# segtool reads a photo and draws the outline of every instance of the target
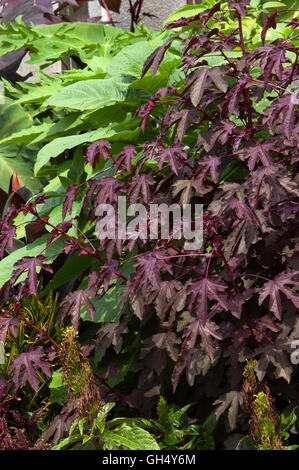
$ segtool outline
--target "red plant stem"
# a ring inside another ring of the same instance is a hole
[[[246,50],[244,41],[243,32],[242,23],[242,19],[240,13],[237,12],[238,22],[239,26],[240,44],[243,53],[245,56]]]
[[[205,278],[207,278],[209,273],[210,264],[211,262],[212,257],[210,254],[208,261],[206,271]]]
[[[113,27],[114,25],[115,27],[115,24],[113,20],[112,16],[108,7],[105,1],[106,0],[102,0],[102,3],[106,11],[110,21]]]
[[[53,244],[63,236],[64,235],[61,235],[56,238],[43,249],[39,254],[40,255]],[[50,259],[50,258],[51,257],[47,258]]]
[[[38,214],[36,211],[32,210],[31,213],[40,220],[51,227],[52,228],[60,233],[60,234],[65,236],[81,249],[81,250],[86,252],[88,254],[95,257],[96,258],[102,263],[104,263],[104,260],[96,253],[94,253],[89,249],[83,245],[77,240],[72,237],[61,229],[53,225],[47,220],[40,216]]]
[[[29,320],[25,317],[21,311],[20,306],[14,305],[14,307],[17,313],[23,320],[27,325],[34,329],[38,332],[43,336],[49,340],[59,351],[60,347],[45,331],[44,331],[39,328],[35,325]]]
[[[80,229],[72,222],[72,224],[80,233],[90,245],[94,251],[95,253],[96,251],[96,249],[92,243]]]
[[[62,235],[66,236],[69,239],[83,251],[89,255],[94,257],[99,260],[102,265],[106,262],[95,252],[93,252],[88,248],[83,245],[77,240],[72,237],[62,230],[53,225],[45,219],[42,217],[40,217],[36,211],[32,210],[31,213],[40,220],[51,227]],[[127,278],[120,273],[120,272],[116,270],[114,271],[117,276],[122,278],[123,280],[127,281]]]
[[[279,90],[284,92],[288,92],[290,91],[277,85],[275,85],[269,82],[265,83],[267,82],[260,80],[256,79],[252,79],[252,81],[263,84],[263,85],[267,86],[271,86],[271,87]]]

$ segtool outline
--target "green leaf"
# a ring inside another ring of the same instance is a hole
[[[217,425],[217,421],[215,413],[211,413],[205,420],[203,423],[203,426],[208,433],[211,434],[215,431]]]
[[[98,300],[90,299],[94,306],[96,310],[96,312],[93,319],[91,320],[87,312],[84,304],[82,303],[80,316],[84,320],[92,321],[96,323],[103,323],[118,322],[120,318],[121,312],[119,305],[120,301],[120,297],[124,289],[124,286],[113,286],[105,293],[103,297]]]
[[[4,258],[0,262],[0,288],[9,280],[14,269],[13,267],[16,262],[20,259],[26,256],[34,257],[39,255],[46,246],[48,235],[44,235],[36,240],[32,243],[12,252],[11,254]],[[64,244],[64,239],[60,238],[51,245],[47,249],[44,253],[46,257],[54,257],[60,253]],[[18,278],[17,283],[22,281],[26,275],[26,273]],[[54,258],[50,258],[48,262],[52,262]]]
[[[93,257],[89,256],[90,255],[77,257],[79,256],[74,255],[70,258],[66,260],[62,267],[55,273],[50,282],[47,286],[43,292],[43,295],[45,295],[50,291],[52,291],[60,287],[76,277],[90,267],[95,262]]]
[[[10,179],[16,168],[17,170],[21,186],[26,186],[35,193],[40,187],[40,181],[34,180],[32,168],[39,147],[28,146],[23,143],[7,143],[0,145],[0,175],[1,173],[0,187],[6,191],[8,191]],[[0,139],[4,139],[15,132],[23,131],[32,127],[32,118],[22,108],[22,107],[9,98],[6,98],[5,103],[0,106],[0,120],[1,124],[0,133]]]
[[[281,415],[281,427],[282,431],[288,431],[297,420],[297,416],[295,412],[296,407],[290,411],[283,412]]]
[[[116,133],[116,130],[114,130],[112,125],[111,125],[104,129],[100,129],[83,134],[79,135],[74,135],[63,137],[58,138],[44,146],[40,151],[37,156],[36,163],[34,167],[34,172],[37,177],[40,169],[49,162],[51,158],[55,158],[67,149],[70,149],[84,143],[93,142],[100,139],[108,139]]]
[[[115,103],[124,101],[126,94],[126,90],[118,85],[112,78],[109,79],[80,81],[61,89],[44,103],[45,106],[49,105],[52,106],[78,110],[84,111],[89,110],[98,109],[115,104]]]
[[[263,9],[271,8],[275,8],[284,7],[286,6],[286,4],[278,1],[270,1],[263,4]]]
[[[67,385],[63,385],[62,380],[62,374],[61,370],[58,370],[53,372],[51,381],[49,385],[50,391],[50,402],[52,403],[56,403],[61,404],[67,399],[68,395],[68,387]]]
[[[43,103],[45,99],[57,92],[60,86],[61,86],[59,82],[50,85],[36,86],[30,91],[23,96],[23,97],[19,99],[16,103],[20,104],[33,103]]]
[[[52,446],[52,450],[61,450],[68,447],[73,444],[82,440],[82,437],[79,435],[81,434],[75,434],[61,440],[58,444],[53,447]]]
[[[17,132],[13,133],[0,141],[0,146],[4,144],[13,143],[29,143],[35,139],[38,136],[43,133],[48,131],[52,126],[52,124],[50,123],[45,123],[38,125],[29,127]]]
[[[165,20],[163,24],[165,25],[169,23],[177,20],[183,17],[188,18],[196,15],[204,11],[207,7],[204,5],[185,5],[180,8],[174,12]]]
[[[120,446],[124,446],[131,450],[160,450],[160,448],[154,437],[147,431],[136,426],[129,426],[125,423],[120,426],[112,431],[108,430],[104,430],[103,437],[111,440]]]

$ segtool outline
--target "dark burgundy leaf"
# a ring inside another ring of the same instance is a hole
[[[208,155],[202,159],[198,161],[198,169],[195,176],[196,183],[198,192],[199,192],[204,181],[207,176],[208,176],[212,177],[213,181],[217,183],[219,175],[218,168],[219,164],[220,166],[221,161],[220,157],[215,156],[211,155]]]
[[[81,306],[83,302],[89,315],[92,320],[95,313],[95,308],[89,297],[95,298],[95,289],[87,289],[85,290],[78,290],[71,293],[67,295],[61,303],[59,313],[57,317],[57,322],[64,321],[65,318],[70,315],[73,327],[77,330],[79,325]]]
[[[270,122],[272,124],[278,120],[282,125],[283,130],[287,138],[291,138],[292,134],[295,129],[295,125],[296,121],[295,116],[295,107],[299,105],[299,95],[294,93],[289,93],[275,99],[273,103],[266,109],[264,113],[266,116],[264,123]]]
[[[152,76],[153,78],[156,74],[160,64],[162,61],[167,50],[171,45],[173,41],[179,37],[180,36],[174,36],[166,41],[163,45],[157,48],[146,60],[143,67],[141,78],[145,75],[148,70],[152,67]]]
[[[273,165],[273,161],[271,157],[268,152],[269,150],[273,150],[273,142],[265,143],[258,143],[257,145],[246,148],[244,152],[243,157],[248,160],[247,164],[250,171],[254,170],[258,158],[265,167],[270,167]]]
[[[135,146],[133,145],[128,145],[126,146],[125,146],[117,159],[114,169],[115,175],[118,170],[119,170],[122,165],[126,171],[131,172],[132,168],[132,159],[134,159],[136,155],[135,154]]]
[[[100,140],[93,143],[87,148],[86,155],[86,163],[90,163],[90,164],[94,170],[96,166],[99,161],[99,156],[101,155],[106,160],[110,158],[113,159],[112,155],[109,151],[111,148],[111,143],[106,140]]]
[[[27,381],[36,393],[39,387],[40,380],[37,373],[37,369],[41,369],[43,373],[50,377],[51,375],[50,364],[41,358],[46,354],[41,346],[39,346],[26,352],[19,354],[13,359],[9,367],[9,373],[13,373],[13,381],[17,389],[23,387]]]
[[[136,175],[132,177],[131,183],[127,192],[127,194],[130,199],[130,204],[135,204],[139,198],[146,203],[148,203],[150,199],[151,191],[150,187],[154,185],[154,180],[150,174],[144,174],[140,175]]]
[[[177,176],[179,170],[183,165],[185,160],[187,160],[187,156],[186,152],[182,143],[177,143],[170,147],[160,147],[155,155],[155,159],[157,160],[159,169],[161,170],[164,162],[167,161],[173,171]]]
[[[14,337],[16,337],[18,330],[17,325],[21,324],[19,318],[2,315],[0,317],[0,340],[5,344],[8,331],[12,333]]]
[[[38,280],[36,271],[38,266],[39,267],[50,273],[54,272],[53,271],[52,267],[45,263],[46,257],[42,255],[38,255],[37,257],[24,257],[20,260],[15,263],[14,266],[15,270],[13,272],[11,276],[10,283],[12,285],[16,282],[20,275],[28,271],[27,276],[28,295],[37,295]]]
[[[212,134],[211,141],[210,140],[211,147],[213,147],[218,139],[220,140],[222,144],[226,143],[233,132],[235,125],[233,122],[227,119],[223,119],[221,123],[214,130]]]
[[[68,212],[71,216],[73,204],[76,194],[77,190],[79,186],[76,184],[71,184],[67,189],[65,199],[63,203],[62,212],[62,219],[64,220],[67,213]]]
[[[215,277],[208,277],[201,280],[192,282],[189,287],[187,292],[191,294],[189,302],[189,306],[190,310],[196,309],[196,313],[201,325],[204,326],[208,318],[209,306],[209,300],[214,301],[224,310],[228,310],[229,305],[227,296],[224,292],[227,288],[226,284],[219,278],[214,276]]]
[[[275,315],[280,321],[281,319],[282,310],[281,303],[280,292],[282,292],[288,299],[292,301],[296,308],[299,308],[299,295],[292,290],[288,285],[294,286],[298,286],[299,282],[293,279],[297,273],[293,271],[289,270],[280,274],[273,279],[265,283],[259,292],[259,304],[260,306],[269,295],[269,308]]]
[[[90,288],[95,286],[98,291],[102,284],[104,284],[104,291],[107,291],[111,280],[115,279],[117,277],[115,274],[115,270],[117,270],[119,262],[112,260],[110,264],[104,264],[101,270],[94,271],[89,275],[88,286]]]
[[[247,10],[246,6],[249,5],[250,1],[251,0],[245,0],[231,1],[231,0],[228,2],[229,8],[236,9],[236,10],[241,16],[246,17],[247,15]]]
[[[267,31],[270,27],[274,29],[276,29],[276,19],[278,16],[278,9],[277,9],[269,15],[266,20],[262,30],[261,37],[263,44],[264,44]]]
[[[161,283],[160,272],[161,270],[165,270],[172,275],[172,266],[169,261],[165,258],[169,257],[167,250],[159,249],[161,250],[156,250],[150,253],[146,253],[138,257],[134,263],[136,270],[135,282],[133,288],[133,294],[140,286],[141,291],[145,294],[151,285],[158,289]]]

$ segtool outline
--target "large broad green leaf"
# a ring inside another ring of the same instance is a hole
[[[80,315],[82,320],[87,321],[92,321],[96,323],[102,323],[119,322],[120,317],[121,313],[119,306],[121,295],[125,287],[123,286],[113,286],[105,293],[103,297],[98,300],[90,299],[94,306],[96,311],[93,319],[91,320],[87,312],[84,304],[82,304],[81,309]]]
[[[40,181],[33,179],[33,160],[34,162],[39,146],[29,146],[22,143],[8,143],[0,145],[0,187],[6,191],[8,191],[10,179],[16,168],[21,185],[27,186],[30,190],[35,191],[40,188]],[[13,100],[6,98],[5,103],[0,106],[0,120],[1,124],[0,133],[0,140],[12,135],[15,132],[24,131],[29,133],[32,126],[32,118],[23,109],[20,105],[16,104]]]
[[[161,450],[158,444],[152,435],[147,431],[139,427],[135,426],[128,426],[127,424],[123,424],[117,428],[112,431],[105,430],[102,437],[107,438],[119,445],[124,446],[131,450]]]
[[[136,141],[141,131],[139,127],[137,128],[137,122],[132,121],[131,124],[129,121],[127,129],[123,123],[113,123],[105,128],[102,128],[82,134],[58,138],[50,142],[39,151],[34,169],[35,176],[39,176],[40,169],[49,162],[51,158],[54,158],[61,154],[64,150],[73,148],[79,145],[102,139],[107,139],[113,142],[129,142]]]
[[[51,123],[43,123],[43,124],[32,126],[28,128],[22,130],[9,135],[0,141],[0,147],[2,144],[17,143],[28,143],[32,142],[35,138],[41,134],[46,132],[51,129],[52,125]]]
[[[79,110],[83,111],[88,110],[98,109],[115,104],[115,103],[124,101],[126,94],[126,90],[118,85],[112,78],[108,79],[102,79],[96,80],[80,81],[65,87],[60,90],[43,104],[58,107]]]
[[[61,85],[57,80],[57,83],[52,83],[51,85],[37,86],[30,90],[21,97],[17,102],[18,104],[33,103],[41,103],[47,98],[51,96],[55,93],[57,92]]]
[[[39,170],[50,161],[51,158],[55,158],[67,149],[70,149],[84,143],[93,142],[100,139],[106,139],[110,137],[116,133],[116,130],[111,125],[106,128],[93,131],[84,134],[78,135],[73,135],[65,137],[61,137],[54,140],[49,143],[42,148],[38,154],[34,169],[35,175],[38,175]]]
[[[9,280],[14,269],[13,267],[16,262],[22,258],[26,256],[34,257],[39,255],[46,246],[48,235],[44,235],[32,243],[12,252],[12,253],[0,261],[0,288]],[[43,254],[48,257],[51,257],[59,254],[64,244],[64,239],[60,238],[51,245],[47,249]],[[24,278],[24,276],[20,276],[17,282],[21,282]],[[52,257],[49,262],[53,261]]]
[[[58,370],[53,372],[50,384],[49,383],[50,393],[50,402],[53,403],[57,403],[61,404],[67,399],[68,395],[68,386],[63,384],[62,379],[62,374],[61,370]]]
[[[10,144],[0,145],[0,186],[4,191],[8,192],[10,179],[15,170],[17,170],[18,178],[21,186],[25,186],[32,192],[38,192],[41,187],[41,183],[38,179],[34,178],[33,171],[33,162],[40,147],[41,146],[28,146],[28,144],[22,143],[17,144]]]
[[[49,291],[54,290],[62,286],[92,266],[96,261],[94,258],[88,255],[79,257],[75,255],[66,261],[63,265],[54,275],[50,282],[44,290],[43,295],[46,295]]]
[[[108,72],[107,78],[113,78],[115,82],[122,82],[127,83],[136,79],[136,78],[140,78],[145,60],[157,47],[163,43],[162,37],[149,41],[141,41],[136,44],[130,45],[123,49],[111,59]]]
[[[64,29],[60,30],[59,34],[64,33],[65,37],[70,38],[78,39],[82,42],[89,44],[105,45],[110,43],[112,44],[118,36],[125,32],[121,29],[116,27],[112,27],[107,25],[87,23],[75,22],[70,24],[66,23],[64,25]],[[44,29],[46,27],[41,27]]]

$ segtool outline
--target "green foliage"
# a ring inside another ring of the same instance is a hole
[[[181,408],[176,405],[168,405],[164,397],[160,397],[159,402],[157,407],[158,419],[152,421],[157,431],[161,433],[159,439],[160,449],[180,449],[184,450],[191,449],[212,450],[216,447],[212,435],[216,428],[217,422],[214,412],[208,416],[202,425],[194,424],[190,424],[190,421],[186,413],[193,404],[189,404]]]

